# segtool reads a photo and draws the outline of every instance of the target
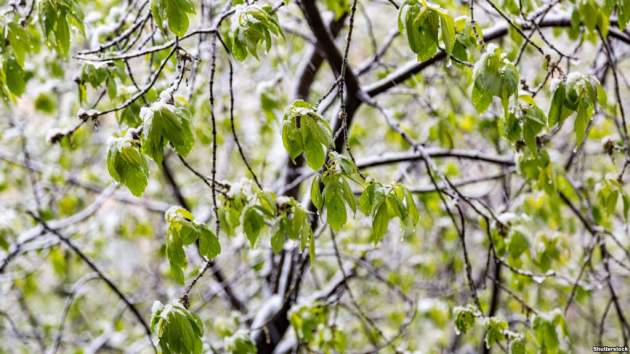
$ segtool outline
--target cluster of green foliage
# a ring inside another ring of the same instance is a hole
[[[195,14],[195,5],[193,1],[189,0],[151,0],[151,12],[156,23],[163,33],[167,33],[164,24],[165,20],[168,25],[168,29],[174,34],[179,37],[184,36],[189,28],[189,16]]]
[[[168,225],[168,230],[166,236],[166,254],[171,266],[171,270],[174,276],[180,283],[184,282],[185,277],[182,269],[187,266],[186,255],[184,249],[185,246],[198,242],[198,249],[200,255],[210,260],[214,258],[220,254],[221,248],[217,235],[205,224],[195,222],[191,213],[183,208],[173,206],[165,213],[165,220]]]
[[[259,60],[258,47],[264,42],[263,50],[268,51],[272,45],[272,37],[284,36],[276,16],[269,5],[260,7],[256,5],[238,5],[235,10],[235,18],[232,23],[230,32],[226,34],[227,38],[227,45],[235,59],[242,61],[246,59],[249,53]]]
[[[442,42],[445,51],[450,55],[453,51],[456,39],[455,22],[452,16],[444,9],[434,4],[429,3],[425,0],[421,3],[417,0],[406,0],[400,9],[398,17],[398,27],[400,32],[406,34],[409,46],[412,51],[417,54],[417,60],[422,61],[427,60],[434,56],[439,47],[438,39]]]
[[[290,157],[295,160],[297,157],[303,154],[308,166],[315,170],[320,169],[325,161],[326,153],[332,142],[332,131],[329,124],[316,110],[312,105],[302,100],[299,100],[294,102],[289,106],[284,114],[282,132],[282,140],[285,148],[288,152]]]
[[[201,354],[203,347],[201,339],[204,332],[202,321],[196,315],[192,313],[181,304],[177,303],[164,305],[157,300],[153,305],[152,309],[151,328],[156,334],[159,340],[160,347],[164,354],[181,354],[185,353],[196,354]]]

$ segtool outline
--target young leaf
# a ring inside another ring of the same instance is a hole
[[[459,306],[454,309],[455,326],[457,334],[464,334],[471,328],[472,328],[475,322],[475,318],[477,313],[476,309],[472,305],[468,305],[465,307],[461,307]]]
[[[24,72],[22,68],[18,63],[16,59],[13,55],[6,55],[4,58],[3,65],[4,75],[6,78],[6,84],[8,88],[11,92],[17,96],[20,96],[25,92],[26,84]]]
[[[342,197],[337,189],[331,189],[325,194],[325,202],[327,213],[327,221],[330,225],[333,230],[337,231],[341,229],[345,224],[347,219],[346,209],[343,197]]]
[[[186,110],[182,108],[177,108],[171,105],[158,102],[149,107],[142,107],[141,114],[144,120],[143,131],[143,152],[151,157],[156,163],[161,164],[163,159],[164,149],[168,141],[173,146],[177,153],[185,156],[192,148],[194,141],[190,119],[190,113]]]
[[[242,61],[247,58],[248,53],[258,59],[258,48],[264,41],[264,51],[268,51],[271,47],[271,43],[272,37],[283,36],[282,30],[278,22],[276,15],[271,11],[271,7],[267,6],[261,7],[257,5],[239,5],[235,7],[235,18],[232,23],[231,32],[226,34],[227,41],[227,45],[235,59]]]
[[[56,49],[57,53],[63,57],[67,57],[70,46],[70,25],[83,32],[83,14],[77,4],[77,0],[47,0],[38,2],[39,8],[39,18],[48,46]]]
[[[408,43],[412,51],[417,54],[418,61],[425,61],[434,56],[437,51],[439,46],[438,39],[442,41],[445,50],[450,56],[455,45],[455,27],[453,18],[443,9],[434,4],[430,4],[426,2],[420,3],[416,0],[406,0],[400,8],[398,16],[398,28],[401,33],[406,33]]]
[[[203,349],[202,338],[204,330],[202,321],[195,315],[179,303],[173,303],[164,305],[157,301],[152,305],[151,331],[157,335],[160,348],[164,354],[180,354],[184,353],[195,354],[201,354]]]
[[[184,247],[193,243],[199,240],[199,251],[201,255],[211,259],[215,258],[220,252],[221,248],[217,236],[204,224],[195,222],[191,213],[184,208],[173,206],[166,211],[165,216],[165,220],[168,225],[166,236],[166,252],[172,271],[179,283],[183,283],[184,280],[183,271],[187,264]]]
[[[145,188],[148,183],[149,171],[147,163],[140,151],[139,142],[132,139],[129,135],[121,138],[114,138],[110,144],[107,159],[107,164],[108,170],[113,179],[120,183],[124,184],[134,195],[139,196],[143,193]]]
[[[320,176],[315,176],[313,179],[311,186],[311,200],[314,206],[319,210],[321,210],[323,205],[323,200],[321,190],[320,181],[321,183]]]
[[[523,125],[523,138],[528,148],[533,152],[537,152],[537,143],[536,138],[538,133],[545,127],[547,119],[544,113],[541,109],[534,105],[529,105],[522,110]]]
[[[387,231],[389,222],[391,218],[390,214],[388,210],[388,204],[383,201],[377,209],[374,215],[372,226],[372,232],[371,241],[376,243],[381,240]]]
[[[247,237],[252,247],[255,245],[261,231],[265,224],[264,219],[261,213],[257,208],[251,206],[247,207],[243,213],[243,230]]]
[[[588,124],[592,117],[596,105],[606,103],[605,93],[600,84],[594,76],[590,75],[585,75],[573,72],[563,81],[557,83],[552,100],[549,113],[549,125],[561,124],[571,113],[577,112],[574,126],[574,130],[578,144],[580,144],[584,141]]]
[[[327,121],[323,119],[312,105],[302,100],[297,100],[290,105],[284,114],[282,135],[283,139],[283,145],[293,160],[303,152],[307,163],[312,169],[317,170],[321,168],[325,161],[325,155],[327,148],[332,144],[332,131]]]
[[[244,330],[240,330],[231,336],[225,339],[225,349],[228,353],[233,354],[256,354],[257,352],[256,344],[248,334]]]
[[[508,103],[510,97],[517,94],[518,90],[519,75],[518,70],[514,64],[508,60],[506,55],[501,52],[500,48],[493,44],[489,44],[484,53],[475,65],[473,76],[474,80],[472,94],[472,102],[479,113],[486,111],[491,102],[493,97],[499,97],[502,101],[505,114],[508,115]]]
[[[495,317],[489,317],[485,322],[486,335],[485,336],[485,342],[486,348],[490,349],[495,343],[499,343],[505,339],[505,335],[504,331],[508,330],[508,324],[505,320],[499,319]]]
[[[179,37],[184,36],[189,26],[189,16],[195,14],[195,3],[190,0],[151,0],[151,11],[156,23],[160,29],[164,32],[164,19],[167,21],[169,30]]]
[[[201,255],[209,259],[213,259],[217,257],[220,253],[221,247],[218,239],[214,232],[204,225],[202,225],[199,236],[198,235],[199,243],[199,251]]]

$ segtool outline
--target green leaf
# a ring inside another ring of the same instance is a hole
[[[558,334],[556,330],[556,325],[553,320],[551,314],[546,313],[534,316],[532,327],[537,341],[542,351],[544,352],[553,354],[558,353],[559,343]]]
[[[347,219],[346,210],[345,204],[343,198],[337,190],[331,190],[325,194],[325,202],[327,213],[327,221],[330,225],[333,230],[337,231],[341,229],[345,224]]]
[[[574,126],[574,130],[578,144],[582,143],[586,137],[586,131],[594,111],[597,104],[604,106],[607,99],[604,91],[600,84],[594,76],[573,72],[563,81],[557,84],[552,100],[549,113],[549,126],[556,124],[560,124],[573,112],[577,112]]]
[[[267,51],[271,48],[272,42],[272,37],[283,36],[282,30],[279,24],[276,16],[269,6],[247,5],[239,5],[235,7],[235,14],[230,33],[226,33],[227,45],[235,59],[242,61],[247,58],[248,53],[259,59],[258,52],[258,47],[264,44],[264,50]]]
[[[470,329],[474,326],[476,314],[477,312],[475,308],[470,305],[465,306],[467,307],[461,307],[459,306],[454,309],[454,313],[456,332],[459,334],[465,334]]]
[[[381,240],[388,229],[388,225],[391,218],[388,208],[388,204],[383,200],[377,208],[374,217],[372,226],[372,230],[371,241],[376,243]]]
[[[108,170],[113,179],[120,183],[124,184],[135,196],[141,196],[148,183],[149,171],[147,163],[144,157],[141,153],[138,141],[134,140],[129,136],[113,139],[110,145],[107,158],[107,164]]]
[[[553,95],[548,115],[548,126],[551,127],[557,124],[561,124],[571,113],[571,111],[565,108],[564,103],[566,92],[566,86],[564,82],[560,82],[556,88]]]
[[[47,114],[51,114],[55,112],[57,108],[56,98],[52,95],[45,92],[39,93],[34,102],[34,106],[36,110]]]
[[[12,22],[7,25],[8,30],[7,37],[14,54],[17,62],[20,67],[24,67],[25,59],[26,55],[30,52],[31,47],[30,43],[34,40],[25,29],[16,22]]]
[[[406,34],[407,40],[410,48],[417,56],[417,61],[425,61],[433,57],[438,49],[438,38],[442,41],[445,50],[450,56],[455,45],[455,27],[453,18],[443,9],[436,5],[425,3],[421,4],[416,0],[406,0],[400,8],[398,15],[398,27],[400,32]]]
[[[356,199],[354,194],[349,184],[346,179],[342,179],[340,185],[341,183],[343,197],[347,205],[351,208],[353,212],[356,212]]]
[[[525,142],[527,146],[532,152],[536,152],[538,148],[536,138],[538,133],[544,128],[546,124],[547,118],[542,110],[536,106],[532,105],[528,105],[522,112],[523,118],[523,137]]]
[[[505,320],[499,319],[495,317],[489,317],[485,322],[486,335],[485,336],[485,342],[486,348],[490,349],[495,343],[499,343],[505,339],[504,331],[508,329],[508,324]]]
[[[304,122],[304,127],[302,130],[303,135],[304,147],[305,159],[309,167],[310,167],[314,170],[318,170],[325,162],[325,148],[318,142],[314,138],[309,128],[309,125]]]
[[[242,223],[244,232],[246,235],[252,247],[254,246],[259,236],[260,232],[264,226],[264,219],[260,211],[254,207],[249,206],[251,207],[247,207],[243,213],[243,219]]]
[[[617,0],[617,7],[618,27],[623,31],[625,31],[627,25],[630,21],[630,1],[626,0]]]
[[[630,215],[630,195],[627,193],[623,192],[622,194],[623,210],[623,216],[626,223],[629,221]]]
[[[591,120],[592,116],[592,106],[585,102],[581,102],[578,107],[577,113],[575,121],[574,129],[576,137],[577,143],[580,144],[584,141],[589,121]]]
[[[332,132],[328,122],[323,119],[313,106],[306,102],[301,100],[295,100],[287,109],[284,115],[283,122],[282,136],[283,144],[292,160],[303,153],[308,166],[315,170],[320,169],[325,161],[325,152],[332,143]]]
[[[39,17],[43,32],[46,38],[46,42],[49,47],[54,48],[60,56],[67,57],[70,46],[70,24],[77,29],[83,32],[83,15],[78,5],[76,0],[49,0],[39,2]]]
[[[474,80],[472,94],[472,102],[478,112],[482,113],[487,109],[492,101],[492,97],[499,97],[502,101],[505,115],[508,115],[508,102],[510,97],[518,93],[518,89],[519,75],[518,70],[514,64],[508,60],[507,56],[494,44],[489,44],[484,53],[475,65],[473,76]]]
[[[525,354],[526,352],[524,339],[521,337],[514,339],[510,342],[509,351],[510,349],[510,354]]]
[[[520,258],[529,248],[529,242],[525,236],[519,231],[513,231],[509,239],[507,247],[509,254],[510,260],[516,260]]]
[[[206,257],[209,259],[213,259],[219,255],[221,251],[221,247],[218,239],[214,232],[212,231],[204,225],[201,229],[199,236],[199,251],[201,255]]]
[[[319,210],[321,210],[323,205],[323,201],[320,184],[321,180],[320,181],[320,176],[315,176],[313,179],[311,186],[311,200],[314,206]]]
[[[110,99],[115,99],[117,95],[117,86],[115,80],[112,76],[110,76],[106,79],[107,89],[107,94]]]
[[[16,59],[13,55],[5,55],[3,65],[4,72],[6,79],[6,84],[9,90],[15,95],[20,96],[24,93],[26,86],[26,82],[24,72],[22,68],[18,63]]]
[[[192,148],[194,141],[190,119],[190,113],[186,110],[182,108],[176,108],[171,105],[157,102],[149,108],[143,107],[140,115],[144,118],[143,132],[143,152],[151,157],[156,163],[161,164],[163,159],[165,145],[169,142],[178,153],[184,156],[188,154]]]
[[[233,354],[256,354],[257,352],[256,344],[248,334],[244,330],[239,330],[233,335],[225,339],[225,349],[228,353]]]
[[[164,19],[168,24],[169,30],[179,37],[185,36],[189,26],[189,16],[195,14],[195,3],[190,0],[151,0],[151,11],[155,21],[159,28],[164,32]]]
[[[184,251],[184,246],[192,244],[199,240],[199,251],[201,255],[211,259],[215,258],[220,252],[221,248],[217,237],[206,225],[195,222],[191,213],[187,210],[177,206],[173,206],[166,211],[165,216],[165,220],[168,225],[166,236],[166,253],[173,273],[179,283],[183,283],[184,279],[183,270],[187,264],[186,255]]]
[[[157,301],[152,305],[151,331],[157,335],[160,348],[164,354],[180,354],[184,353],[197,354],[201,354],[203,349],[202,337],[203,335],[203,323],[199,318],[179,303],[173,303],[164,305]]]
[[[359,208],[362,213],[369,216],[372,212],[375,203],[376,193],[377,184],[373,182],[370,182],[359,197]]]
[[[271,237],[271,241],[272,251],[276,254],[280,253],[282,250],[284,246],[285,242],[285,235],[284,231],[285,231],[282,227],[278,227]]]
[[[455,26],[453,18],[447,14],[442,14],[440,17],[440,28],[441,38],[444,44],[445,51],[448,55],[452,55],[451,54],[455,45]]]

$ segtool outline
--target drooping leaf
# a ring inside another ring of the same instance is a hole
[[[493,96],[501,99],[505,114],[508,114],[508,103],[511,96],[516,95],[518,91],[519,73],[517,68],[497,46],[493,44],[489,44],[481,57],[476,63],[474,68],[473,79],[472,102],[478,112],[482,112],[486,111],[492,101]]]
[[[266,5],[261,7],[257,5],[239,5],[235,7],[235,13],[230,32],[226,33],[227,41],[227,45],[235,59],[242,61],[247,58],[248,53],[259,59],[258,53],[260,45],[264,45],[264,51],[268,51],[271,47],[272,37],[282,37],[283,33],[276,16],[271,7]]]
[[[165,31],[164,22],[165,20],[168,25],[168,29],[177,36],[181,37],[185,35],[189,26],[189,16],[195,14],[195,3],[190,0],[151,0],[151,11],[157,25],[163,32]]]
[[[468,332],[474,325],[477,311],[472,305],[468,305],[465,307],[461,307],[459,306],[454,309],[453,315],[455,319],[455,327],[458,334],[464,334]]]
[[[141,196],[148,183],[149,171],[147,163],[140,150],[139,141],[132,139],[129,135],[121,138],[114,138],[110,144],[107,159],[108,170],[113,179],[123,184],[136,196]]]
[[[292,103],[284,114],[282,135],[283,139],[283,145],[293,160],[303,152],[307,163],[312,169],[317,170],[324,164],[326,151],[332,142],[332,132],[327,121],[323,119],[312,105],[304,101],[298,100]]]
[[[255,245],[261,231],[264,226],[264,219],[262,214],[257,208],[253,207],[248,207],[243,213],[243,229],[252,247]]]
[[[178,154],[185,156],[190,152],[194,143],[194,138],[191,125],[190,113],[185,109],[181,108],[177,108],[171,105],[158,102],[149,107],[143,107],[141,113],[142,118],[144,119],[142,140],[143,152],[149,156],[160,165],[163,159],[164,149],[167,143],[171,144]]]
[[[24,72],[22,68],[18,63],[16,59],[13,55],[6,55],[4,58],[3,65],[4,75],[6,78],[6,84],[8,88],[11,92],[17,96],[20,96],[25,92],[26,84]]]
[[[183,283],[183,269],[187,264],[186,255],[184,251],[184,246],[190,245],[198,241],[199,243],[199,253],[203,256],[212,259],[219,255],[221,249],[219,241],[215,233],[202,223],[197,223],[190,212],[183,208],[174,205],[165,212],[165,220],[168,225],[166,236],[166,252],[172,271],[179,283]]]
[[[399,9],[398,18],[398,27],[400,32],[406,34],[407,39],[410,49],[417,54],[418,61],[426,61],[435,55],[439,46],[439,40],[441,40],[445,50],[450,56],[455,45],[455,27],[453,18],[443,9],[437,5],[424,2],[422,4],[417,0],[406,0]]]
[[[160,348],[164,354],[201,354],[203,349],[202,339],[204,330],[202,321],[194,314],[187,309],[181,303],[172,303],[164,305],[157,300],[152,307],[151,330],[157,335]]]

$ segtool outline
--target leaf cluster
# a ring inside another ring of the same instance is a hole
[[[364,214],[372,217],[372,233],[371,238],[372,242],[379,242],[387,231],[389,222],[396,217],[400,219],[404,231],[404,235],[413,235],[419,216],[412,194],[404,185],[397,183],[387,186],[375,181],[369,181],[359,199],[359,208]]]
[[[198,241],[199,253],[203,256],[210,260],[219,255],[221,248],[217,235],[205,224],[195,222],[191,213],[184,208],[173,206],[165,214],[165,219],[168,226],[166,237],[166,252],[173,275],[178,282],[183,283],[184,279],[183,267],[186,268],[187,262],[184,247]]]
[[[155,22],[163,33],[167,33],[164,23],[166,21],[169,30],[178,37],[184,36],[189,27],[189,16],[195,14],[195,3],[191,0],[151,0],[151,12]]]
[[[280,26],[277,18],[272,9],[269,5],[260,6],[256,5],[238,5],[235,9],[235,18],[231,26],[230,32],[226,34],[226,43],[233,56],[239,61],[245,60],[249,53],[259,60],[259,46],[264,43],[263,51],[269,51],[272,45],[272,37],[276,37],[283,36],[282,30]]]
[[[201,354],[203,349],[202,337],[204,332],[202,321],[194,314],[187,309],[180,303],[163,304],[157,301],[152,305],[151,329],[158,337],[160,348],[164,354]]]
[[[448,55],[452,53],[456,40],[455,23],[454,19],[442,8],[437,5],[429,3],[425,0],[421,3],[417,0],[406,0],[400,8],[398,16],[398,27],[400,32],[406,34],[408,43],[412,51],[417,54],[418,61],[424,61],[430,59],[438,50],[440,41]]]
[[[316,108],[307,102],[300,100],[295,100],[287,109],[283,117],[282,136],[283,145],[289,154],[290,158],[294,160],[303,153],[308,166],[315,170],[319,170],[325,162],[326,151],[332,142],[332,131],[328,122],[317,112]]]

